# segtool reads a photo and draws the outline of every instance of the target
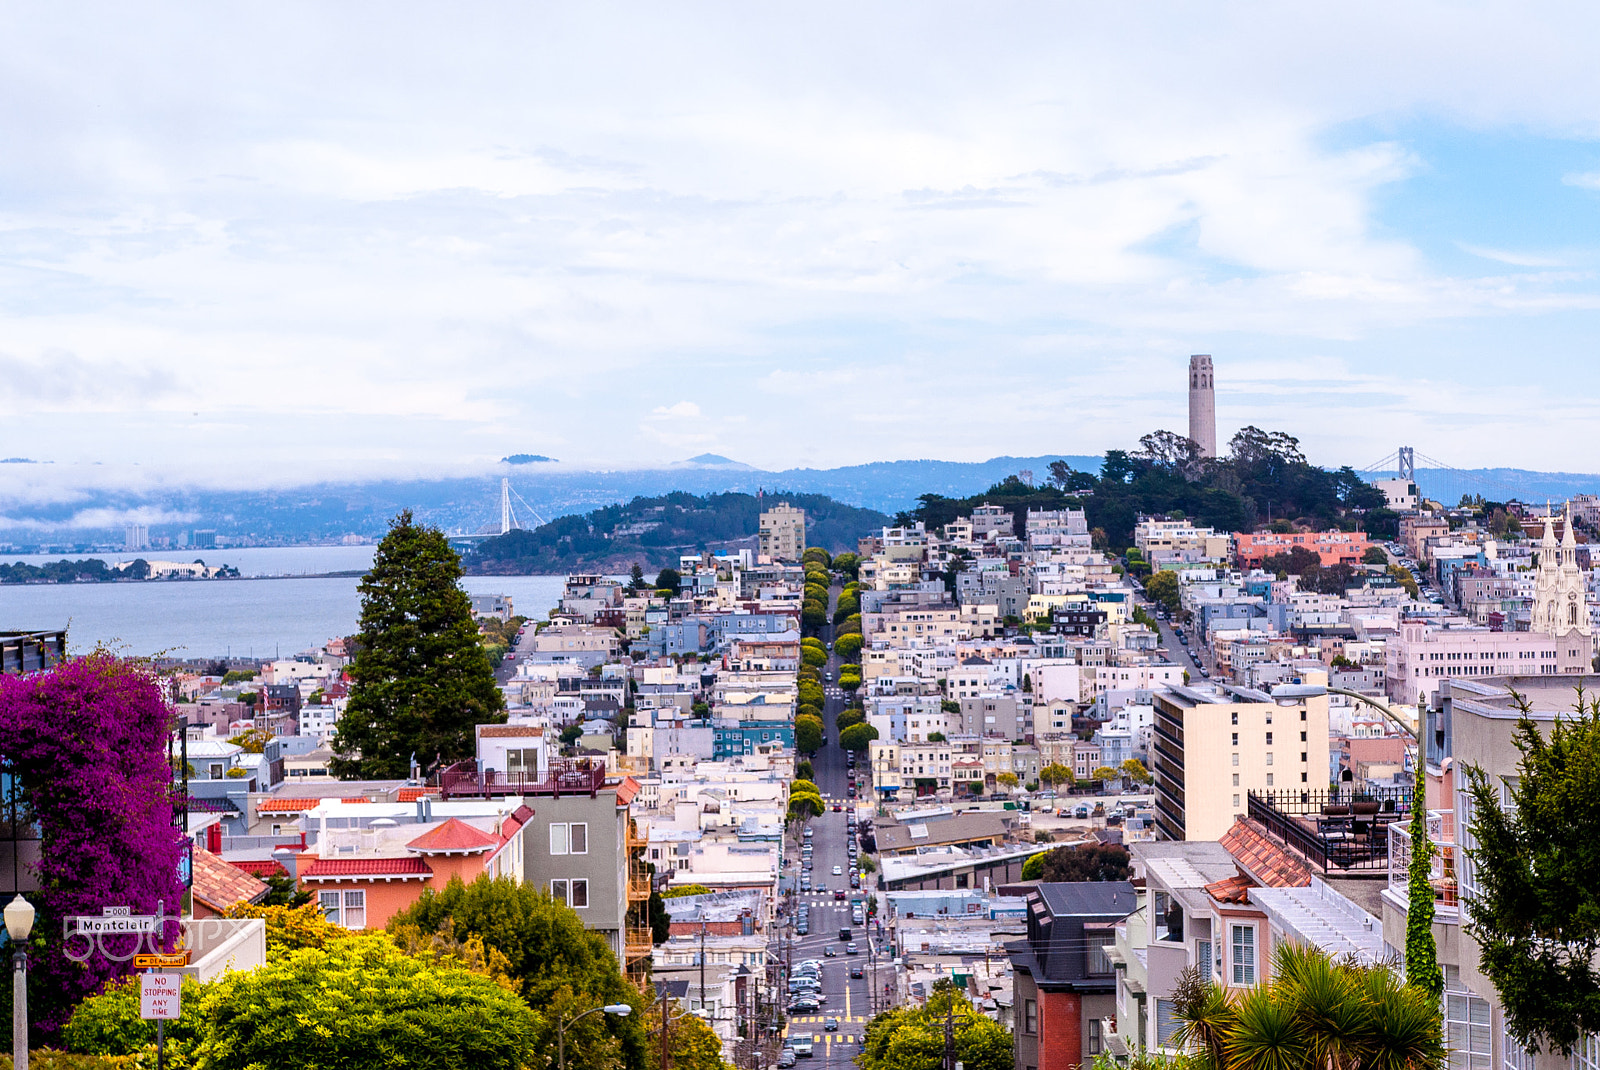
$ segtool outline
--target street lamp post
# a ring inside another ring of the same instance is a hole
[[[570,1019],[563,1017],[558,1017],[558,1070],[565,1070],[565,1045],[564,1038],[565,1028],[590,1015],[603,1012],[619,1017],[625,1017],[632,1013],[633,1008],[626,1004],[612,1004],[590,1009]]]
[[[1420,715],[1418,728],[1408,724],[1387,705],[1357,691],[1323,685],[1307,685],[1291,684],[1277,686],[1270,694],[1277,705],[1293,705],[1307,698],[1336,694],[1354,699],[1374,708],[1405,732],[1419,747],[1420,761]]]
[[[27,968],[26,941],[31,932],[35,916],[35,908],[18,893],[11,903],[4,908],[3,914],[6,931],[16,948],[13,958],[13,1062],[15,1070],[29,1070],[29,1035],[27,1000]]]

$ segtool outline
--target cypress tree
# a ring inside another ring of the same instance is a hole
[[[448,763],[475,755],[475,724],[505,721],[504,701],[472,617],[469,598],[460,586],[461,560],[439,530],[415,524],[410,509],[395,518],[360,586],[362,607],[350,698],[333,741],[332,772],[340,777],[391,778],[407,777],[412,754],[425,769],[438,761]]]
[[[1437,998],[1443,991],[1443,975],[1437,960],[1437,950],[1433,932],[1435,894],[1430,879],[1433,847],[1428,836],[1425,802],[1425,768],[1423,752],[1419,742],[1416,764],[1416,776],[1410,825],[1411,855],[1408,870],[1408,900],[1405,957],[1406,981]]]

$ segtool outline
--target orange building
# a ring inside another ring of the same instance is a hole
[[[329,919],[350,929],[383,929],[392,917],[413,905],[428,887],[440,892],[456,876],[469,883],[486,871],[495,855],[513,841],[534,811],[522,805],[487,829],[456,817],[424,826],[371,827],[343,833],[325,833],[316,851],[297,855],[297,878],[303,889],[312,892]]]
[[[1282,534],[1270,532],[1238,533],[1234,534],[1236,562],[1241,569],[1259,568],[1266,557],[1289,554],[1295,546],[1318,554],[1322,566],[1326,567],[1339,564],[1360,565],[1365,552],[1374,544],[1362,533],[1331,530],[1323,532],[1294,532]]]

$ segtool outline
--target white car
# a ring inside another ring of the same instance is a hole
[[[842,867],[837,865],[832,868],[833,875],[838,876],[842,874]]]

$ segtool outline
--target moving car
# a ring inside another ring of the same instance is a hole
[[[834,900],[844,900],[846,897],[845,889],[841,888],[834,891]]]
[[[854,942],[847,943],[846,952],[847,955],[855,955],[859,953],[858,945]]]
[[[861,979],[864,975],[863,967],[859,965],[851,966],[850,977],[853,979]]]
[[[836,949],[832,946],[825,947],[824,956],[827,957],[835,957],[837,953]]]
[[[797,1065],[797,1057],[795,1051],[791,1048],[786,1046],[780,1051],[775,1064],[778,1070],[789,1070]]]
[[[794,1051],[798,1057],[812,1057],[814,1054],[812,1037],[809,1035],[790,1038],[789,1045]]]
[[[835,865],[832,870],[833,875],[838,876],[842,874],[842,870],[841,866]]]
[[[836,1032],[838,1028],[839,1022],[838,1018],[834,1017],[828,1017],[824,1024],[825,1031],[832,1032]]]

